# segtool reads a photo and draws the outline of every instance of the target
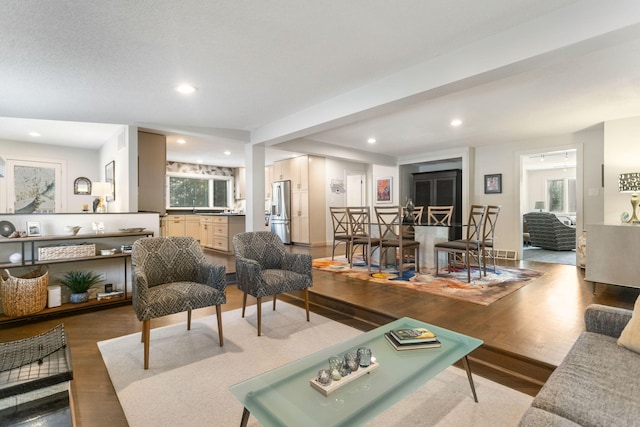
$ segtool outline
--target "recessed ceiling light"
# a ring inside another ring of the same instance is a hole
[[[374,138],[370,138],[366,141],[370,144],[372,144],[376,143],[376,139]]]
[[[40,137],[41,135],[40,133],[33,131],[34,132],[30,132],[29,135],[33,137]]]
[[[229,150],[225,150],[227,151],[224,151],[224,154],[228,156],[229,155],[231,155],[231,152]]]
[[[183,139],[178,139],[177,142],[179,144],[184,144],[187,142]]]
[[[193,86],[189,84],[182,84],[178,86],[177,85],[176,90],[179,92],[183,94],[191,94],[195,92],[196,90],[197,89]]]
[[[462,124],[462,120],[458,119],[453,119],[450,123],[451,126],[457,127],[461,125]]]

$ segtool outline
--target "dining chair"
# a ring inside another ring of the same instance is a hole
[[[403,229],[403,236],[407,239],[415,239],[415,225],[418,225],[422,223],[422,219],[424,208],[424,206],[415,206],[412,211],[413,218],[408,220],[408,211],[406,207],[402,207]]]
[[[346,207],[330,207],[330,212],[333,228],[333,237],[332,260],[334,260],[336,247],[340,244],[345,244],[345,255],[349,261],[350,257],[350,246],[351,238],[350,234],[349,215]]]
[[[489,256],[493,262],[493,272],[496,273],[496,259],[494,250],[495,236],[495,228],[500,210],[502,206],[496,205],[488,205],[482,227],[482,238],[481,251],[484,276],[486,277],[487,264],[486,257]]]
[[[436,225],[451,226],[451,220],[453,213],[454,206],[428,206],[427,211],[427,225]]]
[[[222,330],[221,305],[226,303],[226,266],[208,263],[199,244],[192,236],[169,236],[167,237],[154,237],[138,239],[133,243],[131,256],[133,292],[132,301],[133,307],[138,319],[142,322],[142,339],[144,346],[144,370],[149,368],[150,324],[151,319],[187,311],[187,330],[191,329],[191,313],[193,309],[215,306],[218,328],[219,345],[223,347],[223,334]]]
[[[434,252],[436,268],[435,276],[439,274],[438,256],[439,252],[445,252],[447,255],[447,261],[448,271],[452,271],[451,265],[456,263],[458,257],[461,258],[467,270],[467,281],[471,283],[471,257],[477,256],[480,277],[482,277],[482,264],[480,252],[482,245],[482,239],[483,223],[487,209],[487,205],[472,205],[470,210],[468,222],[466,225],[467,231],[465,239],[456,240],[438,243],[434,245]]]
[[[380,246],[380,239],[371,236],[371,231],[370,208],[366,206],[347,208],[349,218],[350,230],[350,235],[351,239],[349,245],[351,251],[349,256],[350,260],[350,268],[353,268],[353,257],[358,247],[362,247],[363,257],[368,267],[369,272],[371,269],[371,260],[372,254],[376,247],[378,250]]]
[[[413,220],[414,224],[421,224],[422,222],[422,218],[424,211],[424,206],[414,206],[412,213],[414,218]],[[407,209],[404,205],[402,208],[402,212],[403,218],[407,218],[408,211]]]
[[[403,235],[403,214],[401,206],[375,206],[376,219],[378,224],[380,243],[380,252],[379,271],[381,272],[384,262],[387,258],[388,249],[398,250],[394,265],[398,268],[398,258],[400,263],[399,270],[401,274],[404,269],[404,251],[409,249],[414,251],[415,267],[415,271],[419,273],[419,250],[420,244],[418,241],[408,238]]]

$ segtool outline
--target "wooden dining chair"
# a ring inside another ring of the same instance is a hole
[[[438,243],[434,245],[434,252],[436,268],[435,276],[439,274],[438,256],[439,252],[443,252],[447,253],[447,259],[448,271],[452,271],[452,265],[456,264],[457,260],[460,258],[464,264],[467,271],[467,280],[471,283],[471,257],[477,257],[480,277],[482,277],[482,262],[480,252],[482,245],[482,241],[483,223],[487,209],[487,205],[471,205],[467,227],[467,233],[465,239],[456,240]]]
[[[418,225],[422,223],[422,218],[424,210],[424,206],[415,206],[412,211],[413,218],[407,221],[408,211],[406,207],[402,207],[403,229],[403,236],[407,239],[415,240],[415,225]]]
[[[379,231],[380,245],[380,254],[379,271],[381,271],[389,249],[397,250],[398,256],[395,257],[395,266],[398,267],[398,258],[400,265],[398,269],[401,274],[404,269],[404,254],[405,250],[414,250],[415,271],[419,273],[419,252],[420,242],[404,237],[402,228],[403,222],[402,206],[375,206],[376,219]]]
[[[333,237],[332,260],[334,260],[336,247],[340,244],[345,244],[345,255],[349,260],[350,254],[350,240],[351,242],[348,211],[346,207],[330,207],[330,213],[332,221],[333,231]]]
[[[368,266],[369,272],[371,269],[371,260],[372,254],[375,250],[380,248],[380,239],[371,236],[371,230],[370,209],[367,205],[360,207],[347,207],[349,219],[350,229],[350,241],[349,245],[350,249],[350,267],[353,268],[353,257],[358,247],[362,248],[363,257]]]
[[[495,240],[495,229],[501,206],[497,205],[488,205],[482,227],[482,235],[481,252],[484,276],[486,277],[487,265],[486,259],[488,255],[493,261],[493,272],[496,273],[496,260],[494,248]]]
[[[427,225],[436,225],[451,226],[451,220],[453,213],[454,206],[428,206],[427,211]]]

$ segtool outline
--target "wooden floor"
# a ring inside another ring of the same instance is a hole
[[[536,393],[541,383],[521,380],[530,371],[542,367],[540,373],[529,375],[535,379],[549,374],[542,368],[555,366],[562,360],[577,337],[584,330],[583,313],[586,304],[595,303],[631,308],[640,290],[599,284],[594,293],[592,284],[584,281],[584,270],[566,265],[512,261],[509,265],[544,271],[544,275],[510,295],[488,306],[483,306],[376,283],[347,278],[327,272],[315,271],[311,298],[313,311],[366,330],[395,318],[406,316],[418,319],[482,339],[486,344],[472,355],[472,369],[476,375],[481,375],[532,395]],[[29,325],[0,329],[0,342],[28,337],[61,323],[65,325],[71,350],[74,375],[71,388],[75,423],[79,426],[127,426],[126,421],[96,344],[100,341],[140,331],[141,327],[130,305],[43,321]],[[235,286],[229,286],[224,311],[241,307],[241,295]],[[309,248],[290,246],[291,252],[310,252],[315,258],[330,255],[331,248]],[[213,262],[225,264],[228,272],[236,270],[232,258],[207,252],[208,258]],[[152,327],[186,321],[186,314],[165,317],[152,322]],[[194,311],[194,318],[215,313],[210,308]],[[294,294],[288,301],[298,304],[299,300]],[[519,360],[533,363],[518,366]],[[250,296],[249,303],[256,303]]]

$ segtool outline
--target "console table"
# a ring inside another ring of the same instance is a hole
[[[638,262],[640,251],[640,226],[627,224],[608,225],[604,224],[589,224],[587,228],[585,279],[592,282],[640,288],[640,269]]]

